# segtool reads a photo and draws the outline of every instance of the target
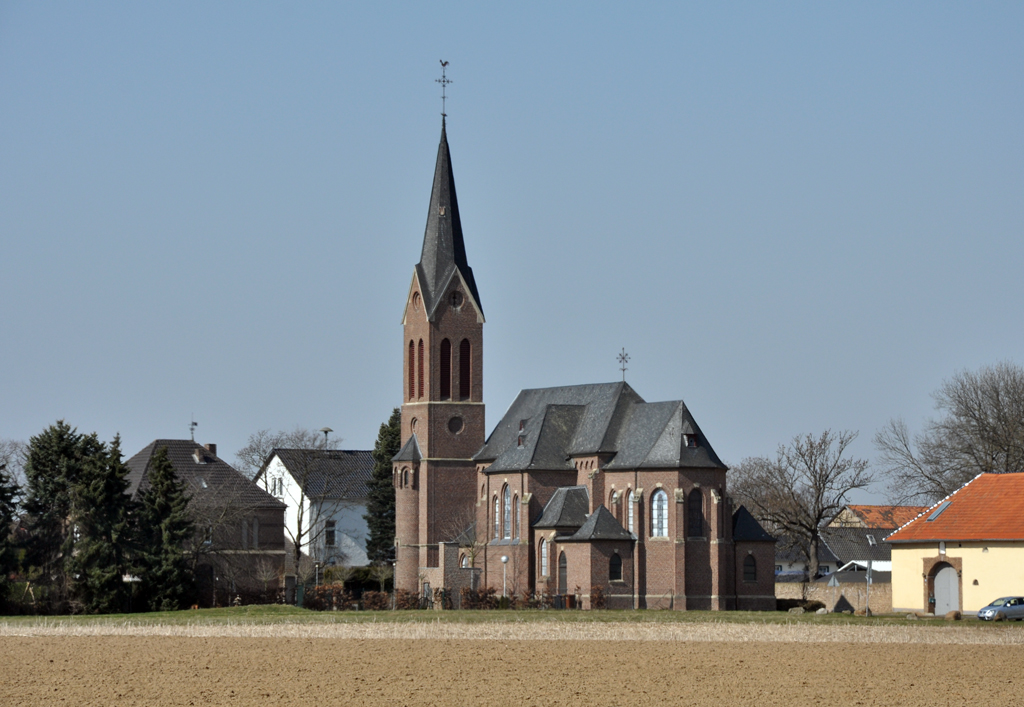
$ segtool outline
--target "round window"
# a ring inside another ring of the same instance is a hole
[[[451,433],[456,434],[460,433],[464,427],[464,422],[462,418],[458,416],[450,418],[448,424],[448,428]]]
[[[463,295],[459,291],[455,291],[451,293],[450,298],[451,306],[456,308],[460,307],[463,303]]]
[[[418,311],[420,303],[420,295],[418,292],[414,292],[412,296],[412,306],[414,310]]]

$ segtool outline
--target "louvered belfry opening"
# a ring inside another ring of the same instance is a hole
[[[451,366],[452,348],[449,340],[446,338],[441,342],[440,351],[440,399],[447,400],[451,398]]]
[[[459,355],[459,396],[460,400],[468,400],[471,396],[471,381],[472,348],[468,339],[463,339],[460,344]]]
[[[410,340],[408,349],[408,399],[410,400],[414,399],[415,395],[415,346],[414,342]]]
[[[424,394],[424,346],[423,341],[421,338],[418,343],[417,360],[418,375],[417,392],[417,397],[422,398]]]

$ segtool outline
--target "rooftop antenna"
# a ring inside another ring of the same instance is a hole
[[[194,443],[194,433],[196,428],[198,424],[194,419],[194,412],[191,416],[191,421],[189,427],[190,431],[191,439]]]
[[[622,377],[623,383],[625,380],[625,373],[628,369],[626,365],[629,361],[630,357],[623,347],[620,354],[618,354],[616,358],[620,364],[620,369],[622,372]]]
[[[330,427],[325,427],[320,430],[324,435],[325,439],[325,449],[328,445],[328,435],[333,431]]]
[[[449,64],[449,62],[444,60],[439,60],[442,68],[442,78],[434,80],[436,83],[440,83],[442,86],[442,117],[446,117],[446,88],[448,84],[452,83],[452,81],[446,78],[446,68]]]

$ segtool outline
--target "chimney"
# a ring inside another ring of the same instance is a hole
[[[217,452],[217,445],[214,443],[209,443],[204,445],[204,448],[212,455],[216,456]]]

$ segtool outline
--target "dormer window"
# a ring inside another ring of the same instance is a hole
[[[524,419],[519,421],[519,432],[523,432],[525,429],[526,420]]]
[[[685,447],[690,448],[696,448],[697,446],[696,436],[692,434],[683,434],[683,443]]]
[[[876,546],[877,542],[875,536],[871,534],[865,535],[869,545],[870,546]]]
[[[525,436],[523,435],[519,435],[518,437],[517,446],[520,448],[524,446],[525,440]]]
[[[201,449],[195,449],[192,456],[196,464],[205,464],[207,463],[205,455]]]

